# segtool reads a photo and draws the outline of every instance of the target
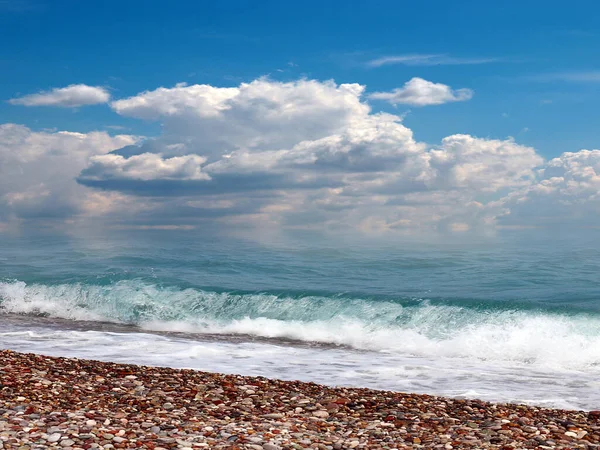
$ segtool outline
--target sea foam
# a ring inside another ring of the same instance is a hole
[[[597,367],[600,362],[600,317],[590,314],[571,314],[526,310],[483,309],[452,305],[434,305],[427,301],[396,302],[355,298],[306,296],[297,298],[267,294],[248,294],[224,293],[160,286],[138,280],[127,280],[108,285],[66,284],[52,285],[32,284],[16,281],[0,283],[0,308],[7,313],[28,314],[76,320],[101,321],[135,325],[147,330],[210,334],[235,334],[346,346],[362,350],[389,352],[427,357],[443,357],[518,362],[553,368],[585,369]]]

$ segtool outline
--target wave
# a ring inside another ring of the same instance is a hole
[[[133,324],[147,330],[219,334],[237,334],[348,346],[363,350],[390,352],[433,358],[443,357],[481,359],[492,361],[511,361],[548,367],[570,369],[586,369],[600,364],[600,317],[592,314],[565,314],[530,310],[479,308],[454,305],[433,304],[425,300],[403,299],[388,301],[338,296],[304,296],[298,297],[260,293],[213,292],[190,288],[165,287],[140,280],[124,280],[108,285],[91,285],[80,283],[54,285],[30,284],[20,281],[0,282],[0,312],[28,314],[82,321],[104,321]]]

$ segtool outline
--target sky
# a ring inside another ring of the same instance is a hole
[[[527,0],[496,2],[464,1],[306,1],[298,3],[275,1],[130,1],[0,0],[0,155],[0,230],[31,226],[79,226],[92,222],[114,227],[198,228],[207,224],[256,228],[351,229],[369,232],[408,230],[446,230],[458,232],[487,229],[562,226],[595,227],[600,210],[600,128],[600,67],[597,56],[600,34],[596,25],[600,5],[591,1],[560,2]]]

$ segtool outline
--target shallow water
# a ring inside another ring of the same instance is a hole
[[[594,234],[556,237],[514,234],[464,242],[394,241],[365,242],[292,240],[263,243],[231,238],[205,238],[201,235],[147,232],[97,237],[36,235],[5,238],[0,244],[0,347],[39,353],[312,381],[333,385],[360,386],[499,401],[512,401],[576,409],[597,409],[600,405],[600,310],[599,293],[600,246]]]

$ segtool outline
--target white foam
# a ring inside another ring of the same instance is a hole
[[[421,305],[406,307],[390,302],[371,302],[359,299],[321,298],[288,299],[269,295],[233,295],[187,289],[163,288],[131,279],[108,286],[69,284],[53,286],[29,285],[19,281],[0,283],[0,299],[3,310],[15,313],[40,314],[69,319],[136,323],[149,330],[220,334],[238,334],[349,346],[359,349],[426,358],[457,358],[462,360],[510,362],[529,365],[538,369],[597,371],[600,366],[600,318],[596,316],[547,314],[522,311],[479,311],[455,306]]]
[[[301,322],[297,321],[283,321],[264,318],[234,320],[228,323],[206,322],[196,325],[190,322],[145,322],[142,327],[149,330],[194,332],[217,334],[243,334],[271,338],[284,338],[309,342],[331,343],[367,350],[374,350],[426,357],[444,357],[519,362],[556,370],[563,368],[593,369],[600,364],[600,335],[588,334],[590,326],[600,326],[600,321],[592,318],[580,317],[567,318],[563,317],[518,315],[510,314],[510,320],[498,313],[499,325],[487,322],[472,324],[456,330],[454,335],[438,338],[427,335],[428,329],[415,326],[411,328],[381,328],[352,319],[341,317],[326,321]]]
[[[76,357],[118,362],[184,368],[295,380],[311,381],[329,385],[355,386],[458,397],[477,398],[490,401],[517,402],[572,409],[596,409],[600,403],[600,391],[598,387],[598,372],[571,370],[552,371],[540,370],[526,364],[448,358],[444,357],[436,358],[379,352],[360,351],[338,348],[291,347],[266,343],[214,341],[206,342],[152,334],[61,330],[38,328],[27,330],[8,329],[0,324],[0,348],[58,356]]]
[[[77,304],[84,297],[89,297],[89,293],[83,290],[80,285],[61,285],[52,287],[43,285],[35,285],[29,286],[20,280],[10,283],[0,283],[0,297],[2,309],[7,312],[12,313],[39,315],[46,315],[74,320],[86,320],[95,321],[106,320],[105,316],[92,309],[83,307]]]

